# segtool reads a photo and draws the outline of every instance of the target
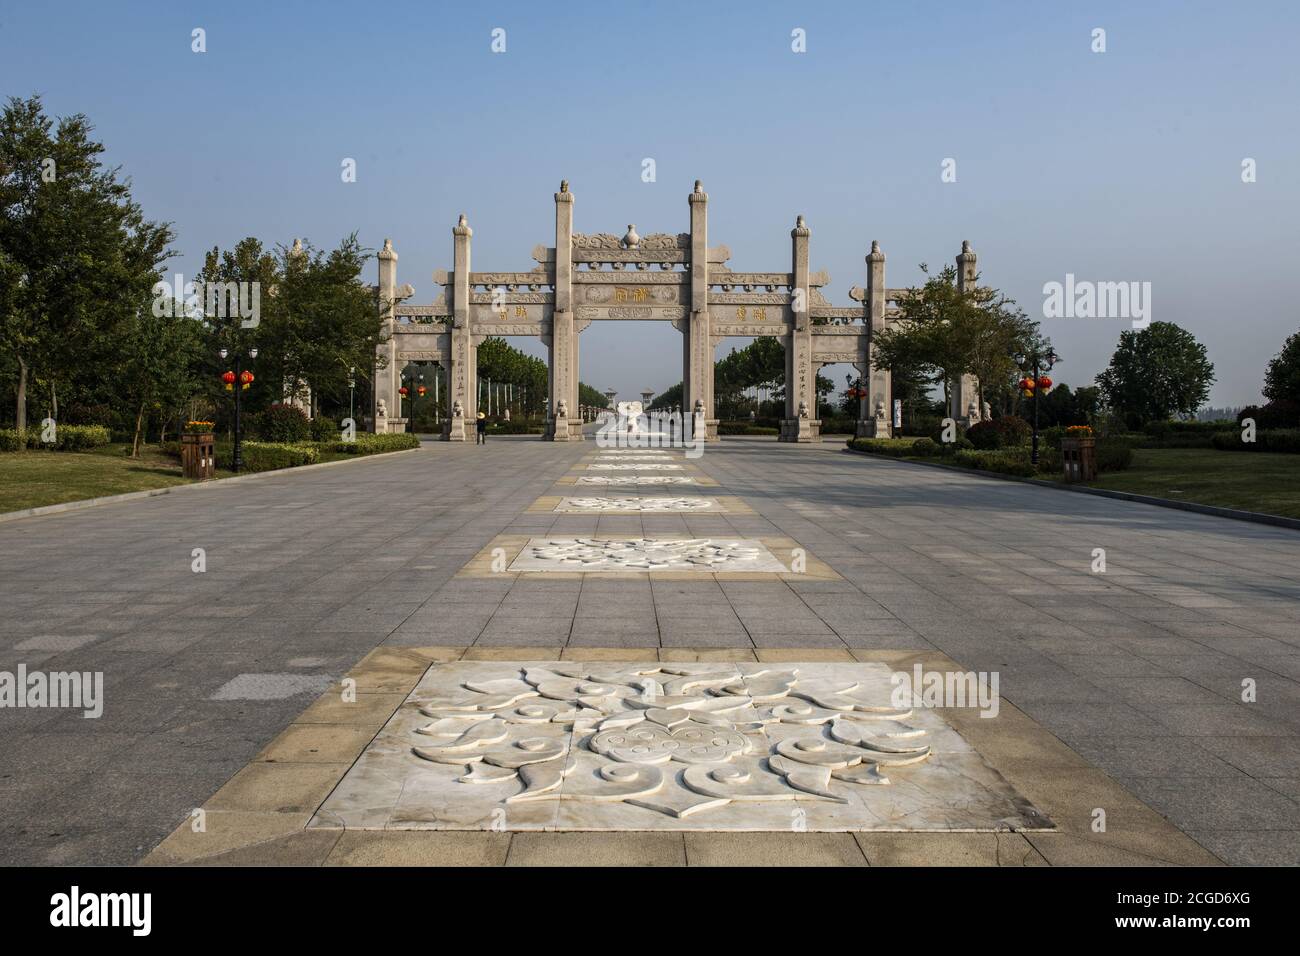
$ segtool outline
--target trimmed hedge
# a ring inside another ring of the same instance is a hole
[[[509,435],[544,434],[545,426],[539,422],[531,422],[524,420],[513,420],[509,422],[502,421],[492,422],[487,425],[486,433],[490,435]]]
[[[24,446],[33,449],[63,451],[81,451],[109,444],[112,440],[112,435],[109,429],[103,426],[91,425],[57,425],[56,430],[56,443],[48,444],[41,441],[41,432],[39,428],[29,429],[21,433],[12,429],[0,429],[0,452],[21,450]]]
[[[244,472],[261,472],[317,463],[321,451],[317,446],[305,443],[280,443],[256,441],[245,441],[240,444]],[[218,468],[230,469],[233,461],[233,445],[220,445],[215,448]]]
[[[323,449],[329,452],[359,455],[366,455],[406,450],[419,447],[421,443],[418,435],[404,432],[379,434],[361,433],[357,434],[353,442],[336,441],[322,444]]]
[[[1213,447],[1220,450],[1280,453],[1300,453],[1300,429],[1263,429],[1256,432],[1256,439],[1254,443],[1243,442],[1241,431],[1225,431],[1214,434],[1212,439]]]
[[[976,449],[987,450],[1018,447],[1029,441],[1032,431],[1031,426],[1020,417],[1011,415],[976,423],[967,430],[965,436]]]
[[[854,450],[894,457],[905,457],[914,453],[913,448],[916,440],[901,438],[853,438],[848,440],[846,444]]]
[[[1019,448],[990,450],[957,450],[953,456],[955,464],[979,470],[1012,475],[1022,477],[1032,477],[1035,473],[1035,469],[1030,460],[1029,450]]]

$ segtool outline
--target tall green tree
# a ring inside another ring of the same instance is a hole
[[[1039,340],[1038,325],[997,289],[977,285],[963,292],[958,288],[956,266],[949,266],[932,276],[924,263],[919,267],[928,278],[920,287],[911,287],[899,302],[899,318],[873,337],[873,364],[878,368],[903,371],[910,377],[929,376],[942,385],[946,404],[954,384],[966,373],[977,377],[980,403],[984,402],[986,387],[991,394],[1003,386],[1017,370],[1012,357],[1018,351],[1028,351]]]
[[[83,114],[53,120],[46,115],[39,96],[9,99],[0,115],[0,350],[10,352],[17,368],[15,425],[26,427],[29,386],[37,375],[47,390],[52,415],[58,417],[58,387],[71,381],[80,370],[105,368],[114,351],[121,327],[129,324],[156,281],[174,235],[169,225],[147,221],[117,169],[104,167],[100,158],[104,146],[90,138],[93,128]]]
[[[1098,375],[1096,381],[1106,404],[1123,417],[1130,427],[1139,427],[1147,422],[1165,420],[1175,415],[1191,417],[1206,401],[1215,378],[1214,366],[1208,359],[1206,349],[1192,334],[1170,322],[1153,322],[1144,329],[1124,331],[1107,369]]]
[[[1287,400],[1300,403],[1300,332],[1296,332],[1287,339],[1278,355],[1271,359],[1266,370],[1265,381],[1262,391],[1263,395],[1271,401]]]

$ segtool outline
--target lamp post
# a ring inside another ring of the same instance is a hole
[[[1020,370],[1033,378],[1021,379],[1021,388],[1031,391],[1033,407],[1031,463],[1036,466],[1039,461],[1039,395],[1046,388],[1050,388],[1051,382],[1042,375],[1044,371],[1050,371],[1060,359],[1059,355],[1049,346],[1045,355],[1035,349],[1031,354],[1016,353],[1013,358]]]
[[[232,461],[232,469],[235,474],[239,473],[242,467],[242,412],[241,393],[253,382],[253,374],[241,368],[243,357],[237,351],[234,355],[234,365],[233,380],[227,383],[234,389],[234,439]],[[256,359],[258,352],[257,348],[250,348],[246,354],[250,362]],[[225,360],[232,353],[224,347],[219,350],[220,359]]]
[[[347,381],[350,393],[349,408],[349,419],[354,419],[354,411],[355,375],[355,367],[350,367]]]

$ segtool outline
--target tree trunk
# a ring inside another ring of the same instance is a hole
[[[52,378],[50,385],[51,409],[51,417],[56,423],[58,420],[58,403],[55,383]]]
[[[142,402],[138,412],[131,457],[135,460],[139,458],[141,442],[141,432],[146,404]]]
[[[15,420],[16,430],[20,432],[24,431],[26,427],[26,418],[28,367],[23,359],[19,356],[19,377],[17,390]]]

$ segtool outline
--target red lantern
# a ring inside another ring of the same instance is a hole
[[[254,374],[246,370],[240,374],[240,381],[243,389],[248,389],[254,380]]]
[[[235,373],[232,371],[226,371],[222,376],[222,381],[228,385],[232,385],[235,380]]]
[[[420,385],[417,390],[418,395],[422,397],[426,394],[427,390],[426,386]]]
[[[409,395],[409,389],[405,386],[399,387],[399,394],[405,397]]]
[[[1046,390],[1051,388],[1052,384],[1052,380],[1046,376],[1040,376],[1037,381],[1037,386],[1039,389]]]
[[[1034,387],[1034,380],[1027,377],[1020,379],[1018,383],[1019,388],[1025,391],[1031,391]]]

